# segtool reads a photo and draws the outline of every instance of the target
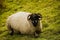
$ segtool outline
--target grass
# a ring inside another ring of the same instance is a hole
[[[60,40],[60,0],[32,0],[34,1],[30,0],[4,0],[0,1],[0,40]],[[34,13],[36,12],[37,13],[41,13],[43,17],[42,21],[43,25],[43,30],[42,28],[43,32],[43,33],[40,34],[40,37],[36,38],[29,36],[31,35],[26,35],[14,34],[13,36],[9,35],[8,31],[7,30],[6,24],[6,20],[8,17],[9,16],[17,12],[20,12],[18,11],[22,11]]]

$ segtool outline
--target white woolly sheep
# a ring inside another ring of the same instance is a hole
[[[34,36],[38,36],[38,35],[42,30],[42,25],[41,21],[42,17],[41,14],[36,13],[32,14],[34,13],[22,12],[18,12],[8,17],[7,22],[7,26],[9,31],[10,30],[11,35],[15,32],[13,31],[18,31],[22,34],[34,34]]]

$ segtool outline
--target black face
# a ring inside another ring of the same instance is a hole
[[[40,14],[31,14],[29,18],[31,21],[34,27],[35,25],[35,28],[38,24],[38,20],[39,22],[42,17]]]

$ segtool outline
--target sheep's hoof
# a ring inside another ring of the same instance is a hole
[[[35,33],[34,36],[36,38],[40,37],[39,36],[39,34]]]
[[[13,34],[12,30],[11,32],[8,33],[12,36]]]
[[[35,38],[38,38],[40,36],[36,35],[35,34]]]

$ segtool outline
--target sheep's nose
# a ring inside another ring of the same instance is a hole
[[[33,26],[35,26],[36,27],[38,23],[38,22],[39,21],[36,20],[32,21]]]

